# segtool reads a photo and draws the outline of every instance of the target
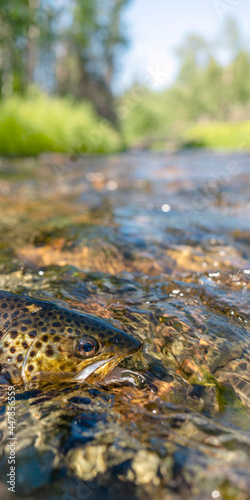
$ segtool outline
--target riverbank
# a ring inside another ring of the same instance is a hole
[[[76,103],[72,98],[49,97],[37,91],[34,91],[25,97],[15,95],[5,101],[0,102],[0,156],[36,156],[44,152],[59,152],[74,155],[82,154],[115,153],[125,149],[176,150],[185,147],[206,147],[214,149],[221,149],[244,151],[250,149],[250,121],[232,122],[218,122],[192,123],[176,122],[172,124],[167,120],[167,111],[156,109],[154,115],[146,113],[145,109],[137,109],[136,115],[131,111],[125,115],[120,112],[120,121],[119,132],[110,123],[96,114],[91,104],[87,102]]]

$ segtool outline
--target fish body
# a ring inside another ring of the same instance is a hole
[[[16,295],[0,290],[0,361],[2,372],[8,372],[12,383],[19,382],[25,383],[36,380],[43,380],[55,382],[64,380],[81,382],[86,380],[91,383],[102,380],[121,360],[142,348],[139,340],[115,327],[110,323],[99,318],[64,308],[49,302]]]

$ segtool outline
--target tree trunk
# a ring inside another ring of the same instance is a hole
[[[93,104],[98,114],[112,122],[115,125],[117,125],[117,117],[114,108],[114,98],[112,94],[105,81],[97,78],[90,74],[85,70],[85,66],[81,56],[79,58],[80,81],[78,93],[79,93],[78,97],[83,98],[90,100]]]
[[[26,69],[25,82],[27,87],[32,84],[34,80],[34,73],[35,69],[38,59],[38,43],[40,32],[39,28],[33,24],[29,28],[28,33],[28,37],[26,57]],[[29,0],[29,8],[31,12],[31,20],[34,16],[35,11],[39,8],[40,0]]]
[[[0,16],[0,32],[2,40],[2,45],[0,55],[0,72],[2,77],[1,80],[1,94],[3,98],[7,98],[12,94],[13,90],[13,75],[12,58],[11,35],[10,31],[9,26],[4,23]]]

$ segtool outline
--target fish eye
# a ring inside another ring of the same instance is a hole
[[[98,351],[99,347],[99,345],[97,341],[93,338],[82,338],[79,342],[77,346],[77,351],[80,356],[85,357],[89,357],[93,355]]]

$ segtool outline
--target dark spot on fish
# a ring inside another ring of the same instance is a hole
[[[39,341],[37,341],[35,345],[35,347],[39,349],[40,348],[42,347],[42,343]]]
[[[5,309],[8,307],[8,304],[4,302],[4,304],[3,302],[1,306],[4,310]]]
[[[56,321],[52,323],[52,326],[55,327],[60,327],[61,325],[61,323],[60,322],[56,322]]]
[[[4,352],[2,348],[0,348],[0,355],[4,353],[2,352]]]
[[[45,352],[46,356],[51,357],[54,355],[54,350],[52,346],[50,345],[48,345],[45,350]]]
[[[43,342],[47,342],[48,340],[48,335],[43,335],[42,340]]]
[[[34,370],[34,366],[33,365],[29,365],[27,369],[28,369],[29,372],[32,372]]]
[[[85,325],[84,328],[87,332],[88,331],[90,327],[87,325]]]
[[[32,320],[31,319],[27,319],[22,322],[26,325],[31,325],[32,324]]]
[[[19,314],[16,310],[14,313],[13,312],[11,316],[13,320],[14,319],[19,315]]]
[[[44,321],[39,321],[38,324],[39,326],[43,326],[44,325]]]
[[[56,335],[55,335],[53,339],[54,342],[58,342],[60,340],[60,336]]]
[[[50,333],[52,334],[56,333],[56,330],[54,329],[50,329]]]
[[[28,334],[30,338],[35,338],[37,335],[37,331],[35,330],[31,330]]]
[[[22,332],[26,332],[27,331],[27,327],[26,326],[22,326],[21,329]]]
[[[47,332],[47,327],[44,327],[40,330],[44,333]]]
[[[29,313],[30,312],[28,308],[26,307],[23,308],[23,313]]]
[[[9,347],[9,343],[6,341],[5,340],[4,345],[5,347]]]
[[[20,353],[17,357],[17,361],[20,362],[23,360],[23,355],[21,354]]]
[[[13,339],[17,338],[18,334],[18,332],[16,331],[12,331],[10,334],[11,339]]]
[[[36,351],[32,350],[30,353],[30,357],[34,357],[36,355]]]
[[[10,351],[13,355],[16,351],[16,348],[14,346],[10,348]]]
[[[73,331],[73,329],[72,328],[68,328],[68,333],[72,333]]]
[[[24,349],[26,349],[30,346],[29,345],[27,341],[23,341],[25,342],[22,342],[22,345]]]
[[[7,319],[8,317],[8,313],[4,313],[3,316],[4,319]]]

